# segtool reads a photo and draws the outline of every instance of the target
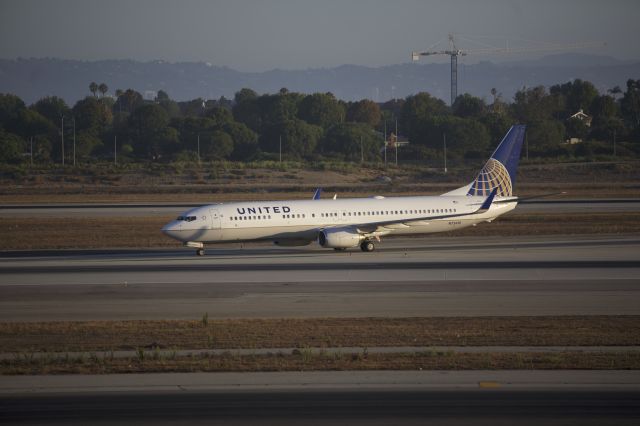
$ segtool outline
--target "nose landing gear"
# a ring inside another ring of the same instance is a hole
[[[194,248],[196,248],[196,254],[199,256],[204,256],[205,252],[204,248],[204,244],[201,242],[196,242],[190,241],[184,243],[184,246]]]

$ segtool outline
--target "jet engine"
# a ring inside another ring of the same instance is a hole
[[[364,237],[351,228],[330,228],[319,232],[318,237],[318,243],[325,248],[344,249],[358,246],[364,239]]]

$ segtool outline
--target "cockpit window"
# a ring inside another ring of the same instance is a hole
[[[178,216],[176,220],[178,221],[182,221],[186,219],[185,218],[184,216]]]

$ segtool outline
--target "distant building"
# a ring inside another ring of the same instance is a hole
[[[581,109],[566,120],[569,121],[573,119],[581,121],[586,127],[591,127],[592,117],[588,115]],[[571,137],[564,142],[567,144],[572,145],[584,142],[581,138]]]
[[[577,119],[583,122],[587,127],[591,126],[592,117],[584,113],[582,109],[579,110],[579,111],[569,117],[568,120],[573,119]]]
[[[584,141],[580,138],[577,138],[573,137],[566,140],[565,143],[569,145],[573,145],[576,144],[581,143]]]

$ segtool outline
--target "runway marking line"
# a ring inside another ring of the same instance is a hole
[[[486,389],[492,389],[499,388],[501,387],[501,383],[493,381],[480,381],[478,384],[479,388]]]

